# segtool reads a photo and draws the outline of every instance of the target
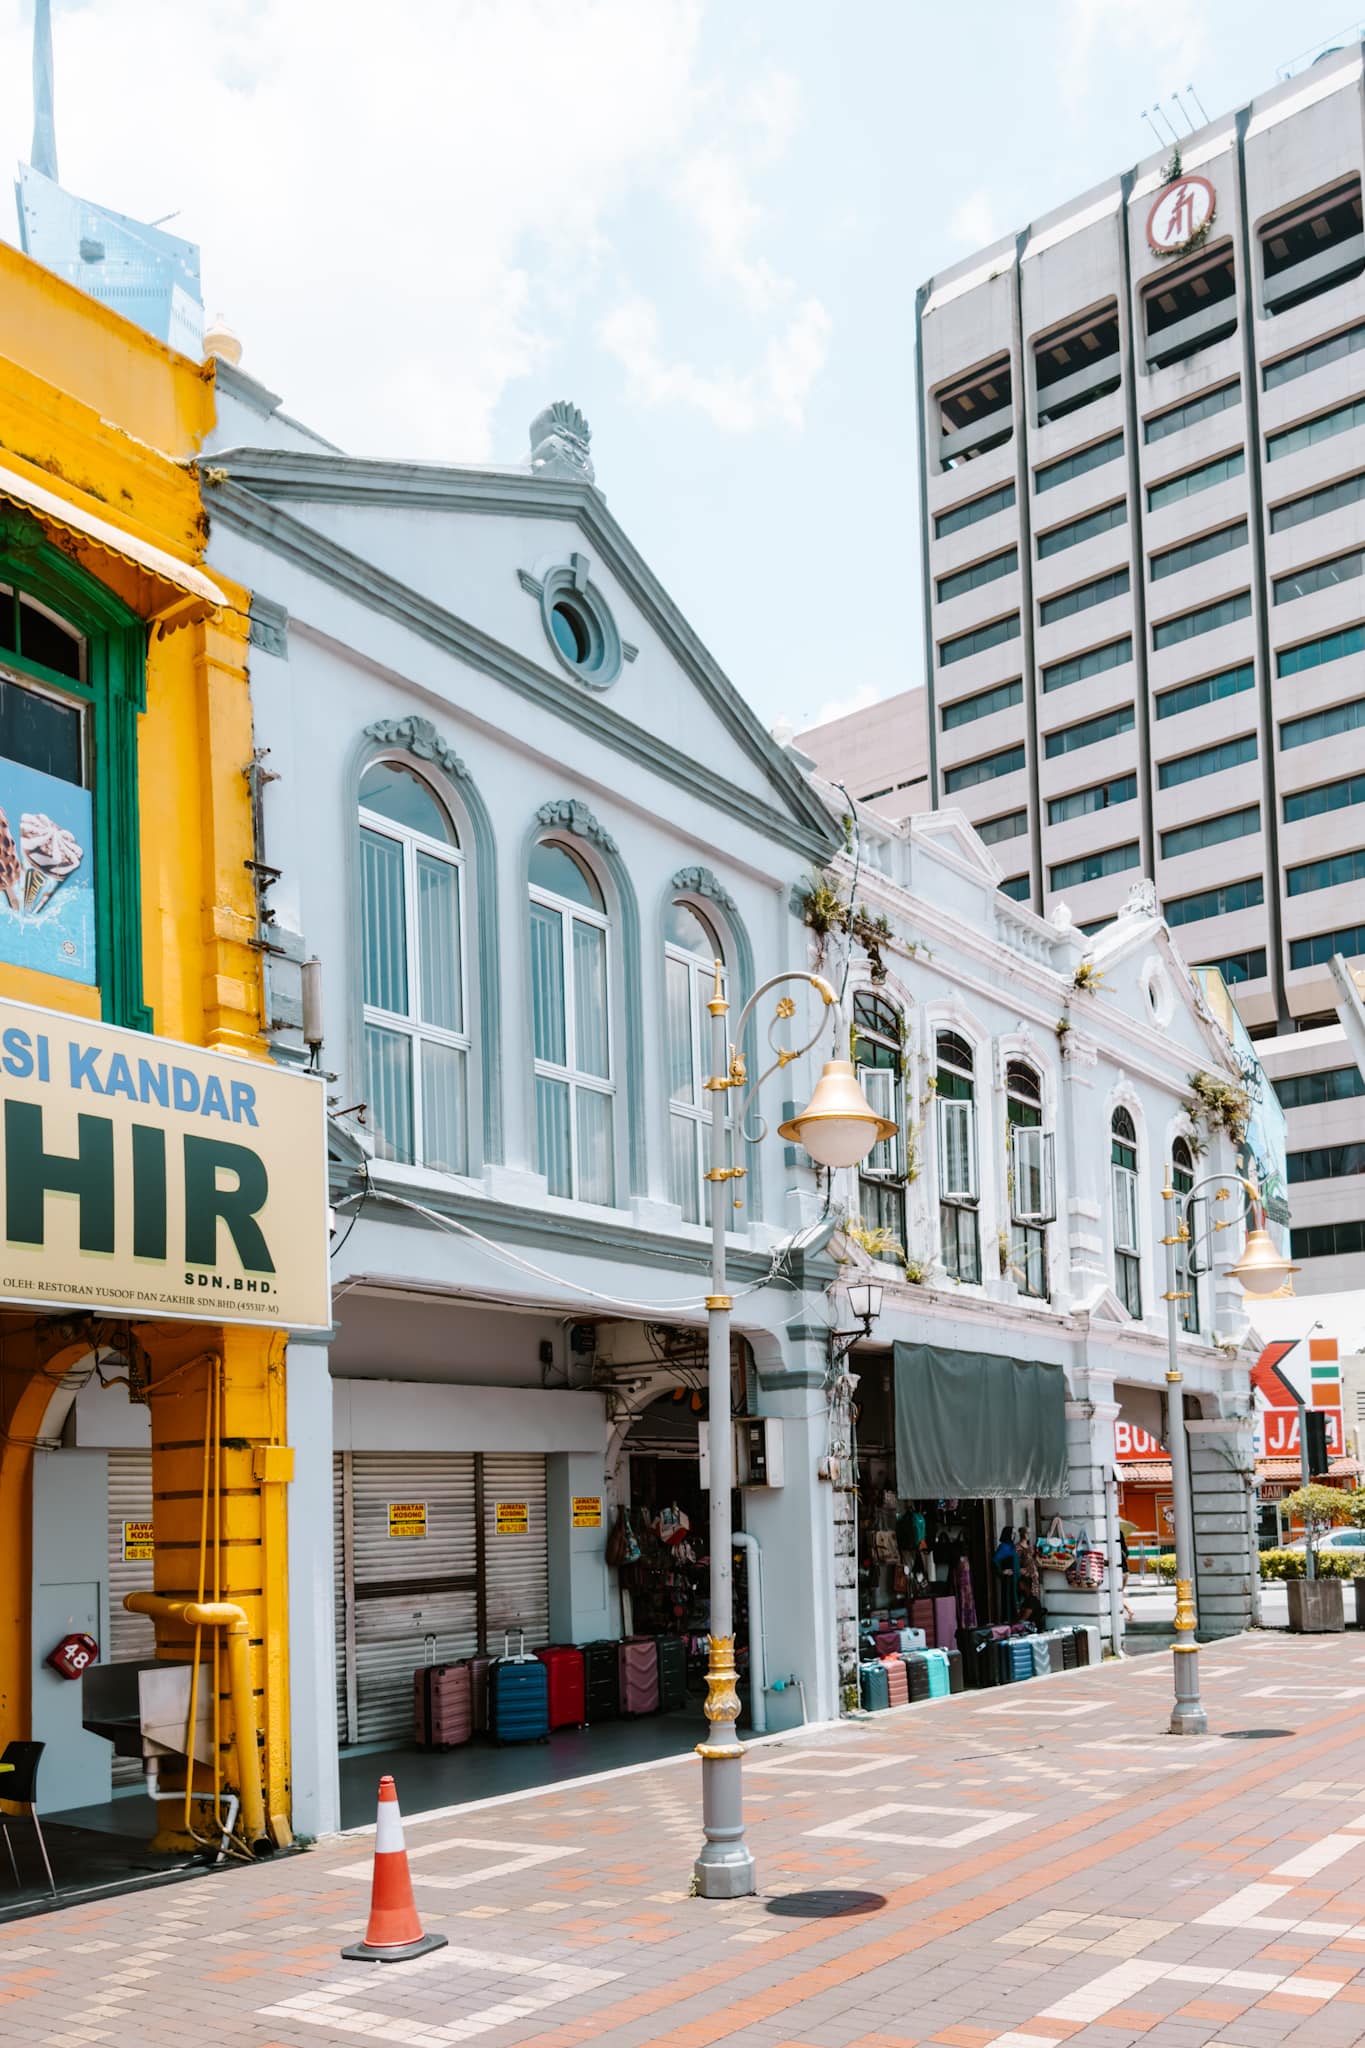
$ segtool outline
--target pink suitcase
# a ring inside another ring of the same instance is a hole
[[[958,1621],[956,1601],[953,1597],[936,1596],[932,1601],[933,1615],[933,1628],[930,1634],[930,1645],[950,1650],[956,1647]]]
[[[888,1706],[893,1707],[909,1704],[909,1692],[907,1668],[904,1659],[899,1655],[888,1655],[881,1659],[887,1674],[888,1688]]]
[[[917,1598],[910,1603],[910,1626],[924,1632],[928,1641],[933,1643],[934,1613],[935,1601],[930,1598]]]
[[[659,1706],[658,1659],[654,1637],[637,1637],[624,1638],[619,1647],[620,1709],[622,1716],[655,1713]]]
[[[878,1630],[874,1637],[875,1654],[880,1658],[885,1658],[894,1653],[898,1653],[901,1647],[899,1630],[893,1629]]]
[[[449,1749],[468,1742],[473,1730],[470,1670],[466,1663],[424,1665],[414,1672],[414,1727],[417,1746],[424,1749]]]
[[[488,1673],[493,1660],[487,1656],[476,1656],[465,1660],[470,1673],[471,1689],[471,1709],[472,1725],[475,1732],[486,1733],[488,1729]]]

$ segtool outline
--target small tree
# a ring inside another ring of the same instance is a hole
[[[1339,1489],[1317,1483],[1311,1483],[1298,1489],[1281,1500],[1281,1508],[1290,1514],[1302,1516],[1305,1528],[1306,1548],[1314,1554],[1319,1536],[1332,1527],[1352,1521],[1353,1497]]]

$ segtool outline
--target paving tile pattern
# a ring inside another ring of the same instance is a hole
[[[390,1967],[343,1963],[338,1951],[364,1929],[371,1843],[356,1833],[299,1856],[0,1926],[0,2044],[177,2048],[193,2036],[258,2048],[325,2048],[338,2042],[424,2048],[475,2040],[492,2048],[700,2048],[731,2040],[761,2048],[1192,2048],[1352,2048],[1365,2029],[1365,1636],[1295,1639],[1266,1634],[1207,1649],[1202,1658],[1211,1735],[1192,1741],[1164,1734],[1170,1661],[1160,1657],[894,1711],[753,1747],[746,1761],[747,1811],[762,1894],[722,1905],[687,1896],[699,1831],[697,1762],[693,1758],[408,1821],[407,1839],[420,1914],[450,1945],[418,1961]],[[854,1894],[839,1918],[810,1918],[801,1894]],[[1237,1729],[1291,1729],[1287,1739],[1228,1740]]]

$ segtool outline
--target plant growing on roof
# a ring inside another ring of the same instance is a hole
[[[1103,973],[1090,958],[1081,961],[1076,968],[1073,977],[1073,987],[1077,990],[1087,992],[1097,992],[1104,984]]]
[[[1188,1076],[1188,1085],[1196,1100],[1191,1112],[1191,1121],[1212,1136],[1221,1129],[1238,1145],[1245,1141],[1251,1110],[1250,1098],[1246,1088],[1203,1071]]]

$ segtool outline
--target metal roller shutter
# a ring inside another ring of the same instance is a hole
[[[408,1735],[412,1727],[412,1672],[425,1658],[427,1637],[434,1637],[435,1660],[442,1663],[474,1654],[477,1648],[475,1461],[473,1454],[436,1455],[351,1453],[350,1458],[356,1702],[352,1739],[363,1742]],[[421,1502],[425,1508],[425,1535],[406,1537],[390,1534],[390,1504]]]
[[[342,1745],[349,1740],[347,1701],[347,1653],[350,1612],[347,1598],[345,1488],[345,1457],[338,1452],[333,1459],[334,1599],[334,1640],[337,1710],[337,1738]]]
[[[515,1637],[523,1630],[528,1650],[548,1642],[548,1586],[545,1459],[542,1454],[485,1454],[483,1458],[485,1553],[486,1642],[492,1654],[501,1654],[505,1632]],[[507,1533],[519,1527],[520,1517],[505,1511],[521,1507],[526,1509],[525,1533]],[[504,1533],[499,1533],[499,1507],[505,1510],[501,1518]]]
[[[115,1449],[107,1452],[108,1524],[109,1642],[101,1648],[105,1662],[147,1661],[156,1656],[155,1626],[149,1617],[130,1613],[122,1605],[125,1593],[154,1590],[154,1562],[150,1559],[125,1559],[125,1523],[151,1523],[153,1516],[151,1449]],[[143,1774],[140,1759],[115,1757],[111,1765],[114,1785],[140,1783]]]

